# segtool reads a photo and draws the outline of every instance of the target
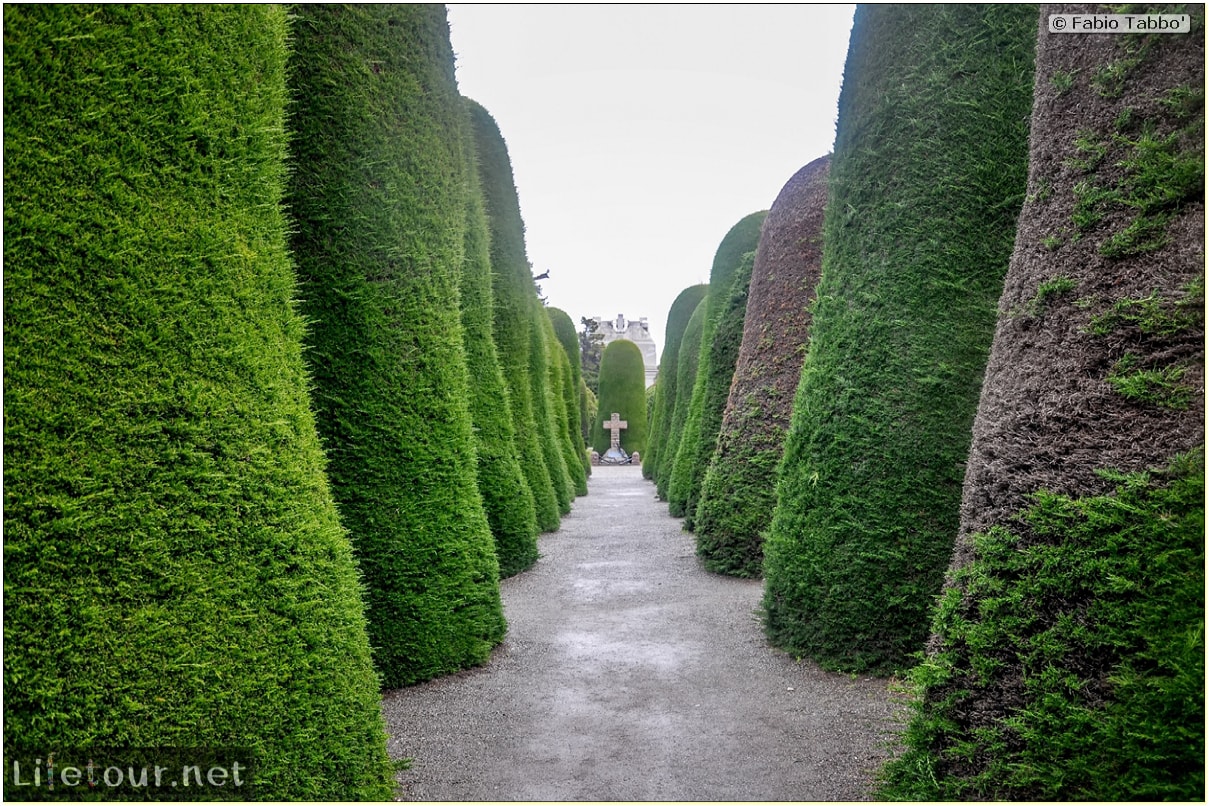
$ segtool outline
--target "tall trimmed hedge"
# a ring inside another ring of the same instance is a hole
[[[662,475],[672,418],[679,390],[677,380],[677,363],[680,347],[687,324],[698,304],[708,291],[708,284],[699,284],[685,289],[677,296],[669,310],[665,332],[664,349],[660,359],[659,374],[655,385],[656,397],[649,427],[648,450],[643,462],[643,476],[658,481]]]
[[[536,553],[537,526],[534,501],[520,464],[508,390],[501,371],[493,334],[494,315],[489,247],[489,231],[475,165],[476,160],[467,109],[466,129],[463,141],[466,155],[467,217],[464,258],[459,290],[468,370],[473,381],[469,386],[471,416],[474,426],[478,486],[494,540],[501,578],[513,575],[529,567]]]
[[[646,447],[645,365],[640,348],[630,340],[618,339],[608,344],[601,359],[599,408],[594,429],[593,448],[603,456],[610,447],[611,433],[600,424],[610,418],[615,411],[627,424],[627,428],[619,432],[621,448],[627,453],[644,452]]]
[[[703,328],[698,367],[683,430],[674,462],[669,493],[669,511],[676,517],[686,517],[685,528],[691,530],[702,481],[709,461],[713,454],[741,337],[738,333],[733,340],[724,342],[715,354],[713,344],[722,312],[728,309],[734,278],[748,253],[757,250],[761,227],[768,211],[751,213],[735,224],[724,237],[716,252],[710,276],[710,293],[706,298],[706,315]],[[743,313],[741,309],[738,314],[740,330]]]
[[[812,657],[828,668],[879,673],[902,669],[922,645],[956,531],[961,481],[979,389],[1024,190],[1036,7],[1000,5],[871,5],[858,7],[845,69],[825,222],[823,272],[779,482],[778,501],[765,551],[767,629],[775,644]]]
[[[5,206],[4,270],[4,763],[21,762],[27,784],[35,761],[53,752],[59,766],[87,763],[71,750],[190,747],[247,748],[257,761],[246,796],[269,800],[389,800],[393,789],[355,562],[324,474],[324,460],[308,401],[302,335],[281,207],[286,171],[284,122],[287,18],[281,7],[7,5],[4,9]],[[9,799],[80,798],[80,789],[32,790],[5,774]],[[108,798],[143,798],[142,791],[103,790]]]
[[[700,501],[700,488],[712,457],[716,451],[716,445],[741,343],[749,287],[755,256],[754,250],[744,255],[733,277],[731,286],[726,296],[725,306],[720,311],[708,356],[708,376],[705,383],[699,430],[701,436],[696,457],[692,465],[695,487],[690,487],[689,496],[685,503],[686,513],[684,528],[695,531],[697,512]]]
[[[694,525],[697,536],[697,549],[708,571],[755,578],[762,574],[764,537],[775,506],[776,476],[808,340],[812,304],[821,269],[823,216],[826,203],[829,157],[818,158],[798,171],[779,193],[764,224],[755,261],[742,328],[742,341],[715,451],[704,479]]]
[[[556,341],[551,325],[539,302],[535,299],[530,321],[531,357],[531,378],[535,420],[542,452],[553,487],[560,515],[569,514],[574,496],[574,487],[567,463],[567,457],[562,436],[562,428],[558,414],[562,407],[561,398],[555,391],[560,379],[557,375],[557,358],[562,352]]]
[[[663,459],[660,464],[661,470],[656,482],[657,494],[662,500],[669,500],[675,457],[678,452],[692,395],[683,394],[694,387],[708,300],[708,295],[700,300],[689,319],[684,332],[677,357],[676,372],[677,396],[669,423],[663,448]]]
[[[490,226],[494,313],[494,335],[501,365],[508,388],[522,469],[533,495],[538,526],[542,532],[557,531],[560,519],[559,504],[541,443],[530,376],[532,355],[531,331],[538,302],[524,243],[524,227],[506,145],[495,121],[481,105],[468,100],[478,159],[478,171]],[[531,552],[522,558],[526,568],[538,559],[535,543]]]
[[[905,734],[906,753],[887,768],[882,794],[892,799],[1158,801],[1205,800],[1204,479],[1204,80],[1204,6],[1171,9],[1192,16],[1193,34],[1064,37],[1047,33],[1049,14],[1106,12],[1089,6],[1046,6],[1040,11],[1028,192],[1002,297],[965,479],[959,538],[925,660],[913,673],[916,713]]]
[[[307,354],[315,381],[314,397],[340,512],[351,532],[365,580],[371,643],[386,687],[405,685],[485,661],[506,630],[498,590],[498,559],[477,486],[466,360],[457,296],[463,260],[465,217],[464,111],[456,85],[443,6],[302,5],[295,8],[292,81],[295,166],[289,203],[298,223],[293,245],[299,269],[304,313],[312,322]]]
[[[591,467],[581,433],[581,424],[585,414],[582,410],[585,403],[581,397],[580,388],[583,383],[580,362],[580,351],[577,331],[569,315],[560,309],[547,307],[546,311],[554,331],[555,337],[566,358],[566,364],[559,361],[563,375],[562,392],[565,413],[566,443],[570,452],[568,464],[577,497],[588,494],[587,481]]]

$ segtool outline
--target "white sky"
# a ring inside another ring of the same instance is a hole
[[[579,329],[581,316],[646,318],[661,355],[668,312],[676,296],[689,285],[708,282],[714,253],[727,230],[743,216],[770,206],[783,186],[800,167],[832,150],[838,100],[854,5],[514,5],[450,4],[448,9],[460,91],[483,105],[496,120],[508,145],[525,226],[528,255],[535,275],[551,272],[540,284],[550,305],[565,310]]]

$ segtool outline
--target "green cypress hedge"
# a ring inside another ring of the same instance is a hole
[[[826,204],[829,157],[821,157],[799,170],[779,193],[764,224],[750,284],[740,350],[714,456],[705,475],[695,521],[698,550],[708,571],[755,578],[762,574],[764,537],[775,506],[776,474],[808,340],[811,305],[821,269],[823,216]]]
[[[478,157],[478,170],[490,226],[495,340],[509,395],[522,468],[534,498],[538,529],[543,532],[557,531],[560,522],[559,504],[542,447],[530,378],[532,353],[531,334],[537,300],[524,242],[524,229],[506,144],[494,120],[482,106],[473,101],[468,101]],[[538,558],[535,544],[532,555],[522,559],[530,566]]]
[[[696,457],[692,465],[692,480],[696,483],[690,489],[685,505],[686,513],[684,528],[695,531],[697,511],[700,501],[700,490],[711,459],[716,451],[716,445],[742,339],[748,292],[756,252],[752,251],[744,255],[735,273],[717,322],[708,357],[708,376],[705,382],[699,430],[701,436]]]
[[[810,656],[828,668],[879,673],[901,669],[922,646],[956,532],[963,468],[1000,292],[1024,192],[1036,7],[1002,5],[874,5],[858,7],[845,71],[824,229],[824,260],[811,334],[780,474],[777,505],[765,551],[767,629],[774,644]]]
[[[657,494],[663,500],[669,499],[675,457],[678,452],[686,418],[691,402],[691,395],[683,394],[694,387],[708,300],[708,293],[700,301],[688,320],[677,357],[676,374],[677,395],[666,435],[660,472],[656,481]]]
[[[655,385],[656,395],[651,421],[647,455],[643,457],[643,476],[657,482],[663,474],[665,448],[678,393],[677,374],[677,363],[680,346],[689,319],[708,289],[708,284],[699,284],[685,289],[677,297],[669,310],[665,332],[664,349],[660,359],[659,374]]]
[[[585,448],[584,452],[587,457],[587,448],[590,443],[591,428],[596,418],[598,409],[598,402],[595,394],[581,378],[579,390],[581,413],[581,431]]]
[[[324,460],[308,398],[299,318],[281,203],[286,175],[284,122],[287,16],[279,6],[5,6],[4,274],[4,749],[5,763],[22,762],[27,783],[35,757],[84,768],[74,750],[142,751],[148,763],[191,762],[183,747],[245,749],[257,760],[242,796],[268,800],[389,800],[393,787],[355,562],[324,474]],[[5,772],[7,799],[88,798],[79,788],[30,790]],[[104,790],[103,798],[144,800],[146,790]]]
[[[618,339],[606,345],[601,361],[599,412],[594,430],[593,448],[603,456],[610,447],[611,434],[601,426],[602,422],[610,419],[613,412],[618,413],[620,419],[627,422],[627,428],[620,431],[620,442],[622,450],[629,454],[638,451],[641,455],[646,446],[645,366],[640,348],[633,342],[623,339]]]
[[[719,363],[715,365],[712,347],[721,312],[726,309],[734,278],[747,253],[756,251],[761,228],[768,211],[762,211],[745,216],[729,230],[716,251],[710,278],[710,293],[706,299],[707,308],[703,329],[698,366],[683,430],[673,465],[669,497],[669,510],[674,517],[686,517],[685,528],[691,530],[702,479],[716,445],[716,439],[738,348],[739,339],[716,356]]]
[[[465,217],[464,110],[456,86],[443,6],[301,5],[294,9],[293,75],[295,167],[289,204],[299,223],[293,244],[302,283],[303,311],[313,323],[307,353],[316,383],[314,396],[336,496],[365,577],[371,644],[386,687],[403,686],[485,661],[505,630],[498,588],[498,559],[477,486],[466,361],[458,300],[458,282],[463,262]]]
[[[463,268],[460,280],[460,299],[468,370],[471,378],[469,403],[474,426],[478,485],[494,540],[501,578],[513,575],[531,566],[536,556],[537,525],[533,496],[520,465],[508,391],[500,367],[493,334],[493,306],[488,224],[475,167],[476,162],[467,109],[466,130],[463,139],[466,156],[467,214]]]
[[[912,673],[915,714],[903,739],[907,751],[884,772],[883,795],[892,799],[1156,801],[1205,800],[1204,251],[1205,7],[1163,8],[1192,16],[1192,34],[1064,37],[1047,32],[1048,6],[1040,13],[1028,191],[999,308],[997,329],[973,432],[958,539],[925,659]]]
[[[568,468],[578,497],[588,493],[587,482],[591,467],[581,434],[581,422],[583,418],[581,396],[579,390],[582,383],[582,372],[580,364],[580,351],[577,332],[569,315],[560,309],[547,307],[546,312],[553,328],[555,337],[566,358],[566,363],[559,359],[562,376],[562,392],[566,434],[565,438],[568,449]]]
[[[567,454],[564,448],[563,430],[558,413],[562,406],[561,395],[556,395],[555,389],[560,380],[557,376],[557,358],[562,352],[540,302],[535,299],[530,326],[531,352],[531,377],[535,419],[539,432],[539,441],[553,486],[560,515],[569,514],[574,496],[574,487],[567,463]]]

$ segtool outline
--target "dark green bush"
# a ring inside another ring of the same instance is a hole
[[[701,299],[691,315],[685,328],[677,357],[676,374],[677,395],[667,430],[662,452],[661,469],[656,481],[657,493],[661,499],[668,500],[674,466],[674,458],[678,452],[686,418],[691,402],[691,395],[685,393],[693,388],[699,363],[699,354],[706,313],[708,295]],[[681,507],[678,517],[684,515]]]
[[[678,394],[677,365],[680,346],[689,320],[700,301],[708,291],[708,284],[699,284],[683,290],[674,301],[668,313],[663,352],[661,356],[657,381],[655,385],[656,397],[649,426],[650,430],[647,453],[643,458],[643,476],[659,483],[663,470],[665,447]]]
[[[150,760],[168,761],[152,748],[247,748],[256,760],[249,796],[267,800],[387,800],[393,793],[380,705],[351,545],[338,519],[307,394],[302,338],[281,202],[287,174],[284,123],[287,16],[279,6],[11,5],[4,8],[4,193],[4,763],[56,756],[59,764],[85,763],[73,749],[147,750]],[[19,789],[9,767],[4,779],[7,799],[87,799],[79,789]],[[91,797],[147,799],[145,792],[96,791]]]
[[[469,386],[471,416],[474,426],[478,485],[495,543],[500,576],[506,578],[530,567],[536,552],[537,527],[533,497],[520,465],[508,391],[500,367],[493,334],[493,304],[488,226],[475,167],[476,157],[467,117],[464,144],[466,150],[467,214],[463,268],[460,280],[460,298],[468,371],[473,381]]]
[[[501,366],[508,389],[521,464],[534,499],[538,526],[542,532],[557,531],[560,519],[559,504],[541,443],[530,376],[532,355],[531,331],[538,302],[524,243],[524,228],[506,145],[495,121],[482,106],[473,101],[468,101],[478,157],[478,171],[489,220],[494,306],[494,334]],[[513,567],[529,567],[538,558],[535,542],[531,549],[509,565]]]
[[[1205,776],[1204,707],[1204,458],[1199,455],[1180,457],[1167,472],[1110,475],[1117,487],[1111,494],[1076,499],[1041,491],[1015,521],[972,538],[978,558],[960,571],[938,606],[935,629],[944,635],[944,645],[911,674],[917,689],[944,691],[944,698],[916,702],[917,715],[906,733],[907,752],[885,769],[881,794],[886,799],[1034,801],[1203,801]],[[981,721],[955,718],[973,710],[985,714]]]
[[[630,340],[618,339],[608,344],[601,359],[599,413],[597,417],[593,446],[595,450],[603,456],[610,446],[610,432],[601,426],[602,422],[611,419],[611,413],[619,413],[619,418],[627,422],[627,428],[620,431],[621,449],[627,453],[644,452],[646,444],[645,366],[640,348]]]
[[[672,469],[668,500],[670,513],[677,517],[686,517],[685,528],[691,530],[702,479],[714,450],[726,398],[725,388],[718,396],[717,390],[725,384],[728,390],[741,335],[742,317],[740,312],[740,333],[733,345],[733,353],[728,349],[715,356],[712,351],[714,336],[722,311],[726,309],[734,279],[747,253],[756,251],[762,226],[767,210],[745,216],[729,230],[716,251],[710,278],[710,293],[706,298],[706,310],[697,369],[681,436]],[[717,367],[712,363],[716,357],[721,362]],[[688,393],[687,389],[681,388],[679,393]],[[726,367],[726,355],[731,356]]]
[[[313,322],[306,352],[316,384],[314,398],[340,512],[350,531],[365,580],[371,643],[386,687],[402,686],[484,661],[505,630],[498,588],[498,560],[477,487],[466,361],[457,298],[463,259],[465,218],[464,109],[456,88],[445,13],[442,6],[301,5],[296,8],[292,79],[295,164],[289,205],[298,223],[293,245],[299,268],[304,314]]]
[[[880,673],[902,668],[923,645],[956,533],[965,459],[1005,271],[1013,246],[1016,219],[1024,194],[1037,8],[1017,5],[870,5],[858,7],[845,71],[825,219],[823,267],[811,331],[779,479],[778,502],[765,549],[767,629],[774,643],[793,652],[809,655],[829,668]]]
[[[775,508],[776,476],[809,335],[812,304],[821,268],[823,216],[826,204],[829,157],[822,157],[803,167],[784,185],[764,222],[749,289],[741,345],[715,451],[705,475],[694,525],[699,553],[707,570],[743,577],[759,577],[762,573],[764,536]]]
[[[547,307],[546,311],[554,331],[554,335],[567,360],[558,359],[562,376],[561,391],[564,411],[565,442],[568,452],[568,467],[577,496],[587,495],[587,479],[590,473],[590,464],[581,433],[581,423],[584,415],[581,409],[581,400],[579,389],[582,382],[578,336],[569,315],[560,309]]]

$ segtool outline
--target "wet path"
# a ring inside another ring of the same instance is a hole
[[[541,561],[532,569],[501,584],[510,632],[488,666],[384,695],[391,758],[414,758],[412,768],[398,776],[408,800],[867,800],[873,776],[887,755],[899,705],[888,693],[886,680],[830,674],[767,647],[758,617],[762,583],[716,576],[700,569],[691,535],[682,532],[636,467],[595,467],[588,496],[578,499],[559,532],[540,539]]]

